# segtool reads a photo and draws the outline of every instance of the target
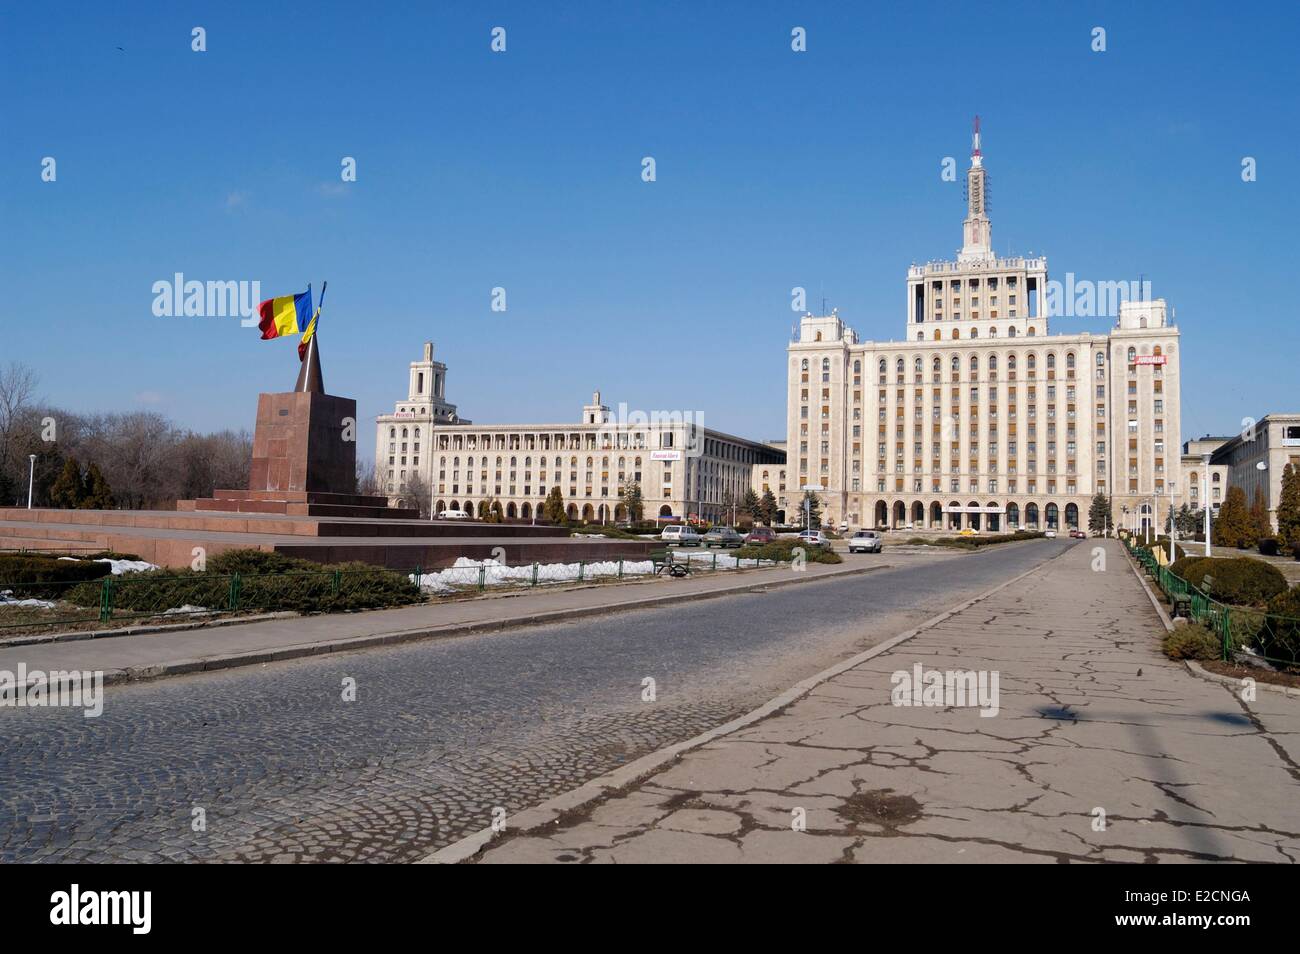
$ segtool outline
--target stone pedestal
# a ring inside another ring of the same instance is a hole
[[[356,447],[356,400],[314,392],[285,392],[259,394],[250,474],[249,491],[258,492],[353,494],[355,487]],[[349,428],[349,440],[344,440],[345,428]]]

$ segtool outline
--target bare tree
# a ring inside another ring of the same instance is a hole
[[[427,483],[417,474],[413,474],[407,478],[402,490],[400,502],[403,507],[417,509],[421,518],[429,517],[430,497],[430,489]]]
[[[356,494],[371,496],[378,496],[382,494],[377,471],[374,463],[358,459],[356,466]]]
[[[0,501],[6,502],[13,497],[15,486],[20,485],[19,472],[23,469],[18,464],[26,455],[21,456],[17,446],[19,436],[18,431],[24,426],[36,390],[37,378],[34,372],[27,366],[17,362],[11,362],[0,370]]]

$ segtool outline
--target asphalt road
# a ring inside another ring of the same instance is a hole
[[[99,719],[66,709],[0,709],[0,861],[409,861],[492,822],[494,809],[508,814],[570,789],[619,764],[722,723],[829,665],[1059,553],[1075,541],[1055,540],[996,547],[985,553],[895,557],[907,565],[860,576],[558,624],[109,688]],[[356,701],[343,700],[347,679],[355,680]],[[654,700],[646,701],[646,678],[654,681]]]

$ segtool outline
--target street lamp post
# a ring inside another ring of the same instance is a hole
[[[1168,484],[1170,497],[1169,508],[1169,521],[1170,533],[1169,556],[1170,564],[1176,561],[1176,555],[1175,542],[1177,529],[1175,504],[1176,498],[1176,484],[1171,480]]]
[[[32,509],[33,499],[34,477],[34,466],[37,455],[29,454],[29,491],[27,509]]]

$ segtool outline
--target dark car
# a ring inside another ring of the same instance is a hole
[[[744,542],[743,536],[731,527],[715,527],[703,535],[702,543],[706,548],[717,546],[721,548],[732,547],[740,547]]]
[[[745,544],[752,544],[761,545],[773,542],[778,538],[775,530],[769,527],[754,527],[744,538]]]

